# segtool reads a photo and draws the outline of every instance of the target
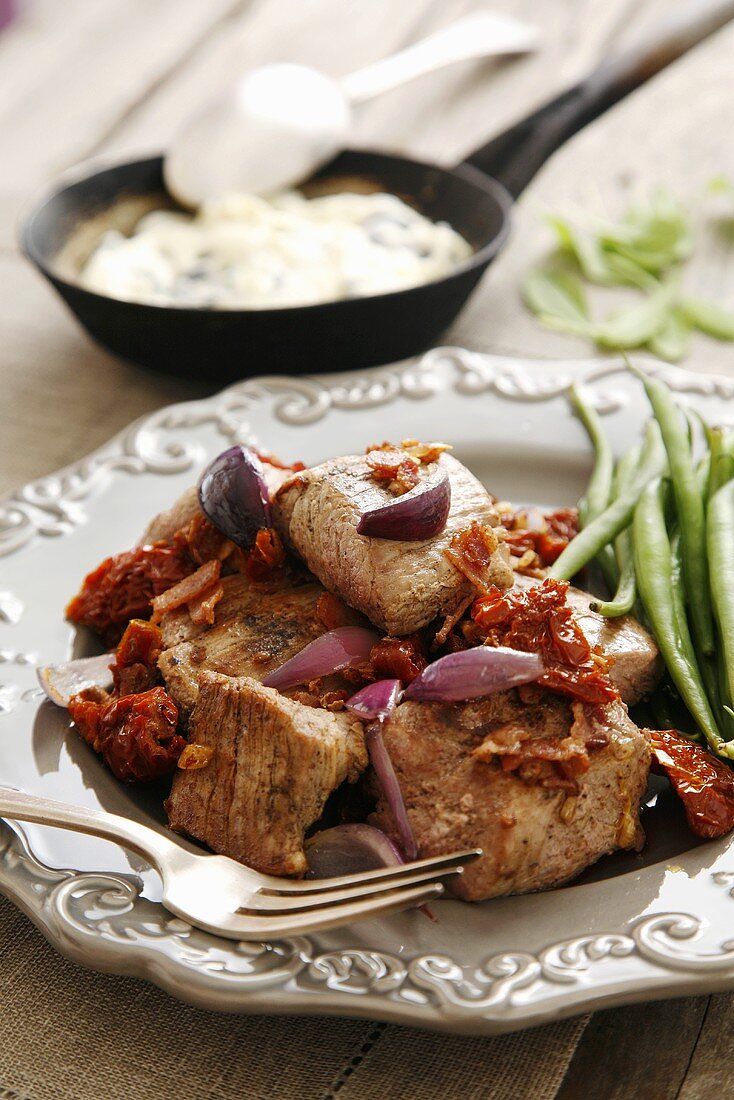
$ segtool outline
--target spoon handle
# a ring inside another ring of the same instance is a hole
[[[459,20],[424,39],[389,57],[367,66],[341,79],[340,86],[350,103],[360,103],[424,74],[451,63],[497,55],[520,53],[536,49],[541,42],[537,28],[500,13],[478,12]]]

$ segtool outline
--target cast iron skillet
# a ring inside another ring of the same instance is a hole
[[[79,263],[91,250],[113,212],[148,199],[152,205],[171,205],[164,192],[161,157],[119,165],[92,173],[52,192],[30,214],[21,230],[22,249],[55,288],[89,333],[104,346],[132,362],[166,373],[197,378],[213,386],[256,374],[342,370],[400,360],[426,349],[449,326],[508,237],[512,203],[553,151],[583,126],[734,16],[734,0],[704,3],[688,0],[683,17],[661,28],[647,43],[605,63],[588,77],[452,168],[443,168],[402,157],[362,151],[344,151],[303,188],[309,192],[351,189],[380,189],[400,195],[432,219],[450,222],[472,245],[473,255],[441,280],[397,292],[302,307],[250,310],[212,310],[146,305],[121,301],[82,289],[76,280]]]

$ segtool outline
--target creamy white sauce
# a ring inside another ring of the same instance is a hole
[[[86,288],[118,299],[171,306],[221,309],[287,307],[371,295],[423,284],[449,273],[472,252],[470,245],[446,223],[433,223],[393,195],[344,193],[308,199],[294,191],[269,199],[240,194],[206,204],[194,217],[172,211],[155,211],[142,218],[131,237],[109,230],[83,268],[81,279]]]

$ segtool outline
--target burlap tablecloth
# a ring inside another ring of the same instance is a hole
[[[374,1022],[342,1019],[253,1017],[216,1014],[185,1005],[138,979],[85,972],[55,953],[32,924],[5,899],[0,897],[0,1100],[150,1100],[172,1097],[182,1100],[231,1100],[277,1098],[295,1100],[355,1100],[401,1098],[483,1100],[552,1100],[586,1021],[577,1019],[518,1034],[487,1039],[448,1037]]]

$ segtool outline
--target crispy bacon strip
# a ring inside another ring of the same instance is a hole
[[[157,622],[168,612],[188,604],[193,604],[198,607],[197,601],[201,601],[203,596],[209,596],[213,587],[218,583],[221,571],[221,562],[217,560],[211,560],[202,565],[194,572],[152,600],[153,611],[152,622]]]
[[[446,556],[458,570],[466,576],[479,591],[486,591],[489,583],[489,572],[493,555],[498,548],[498,540],[493,528],[473,521],[470,527],[463,530],[454,536],[448,548],[443,551]]]
[[[722,836],[734,829],[734,773],[731,768],[700,745],[684,737],[675,730],[648,730],[655,769],[667,776],[683,805],[689,826],[695,835],[709,839]]]
[[[215,608],[224,595],[224,588],[221,581],[217,581],[187,604],[190,617],[193,622],[198,625],[213,625],[215,616]]]
[[[225,537],[202,513],[192,519],[188,525],[176,532],[173,544],[184,547],[196,564],[201,565],[213,559],[223,561],[229,558],[235,551],[235,544]]]
[[[382,482],[388,482],[388,488],[397,495],[404,493],[418,485],[420,478],[420,462],[402,450],[373,449],[366,454],[366,463],[371,467],[373,479]]]
[[[255,581],[267,579],[273,571],[282,567],[285,563],[285,551],[279,533],[273,528],[261,528],[257,533],[254,545],[245,559],[242,570],[249,579]]]

